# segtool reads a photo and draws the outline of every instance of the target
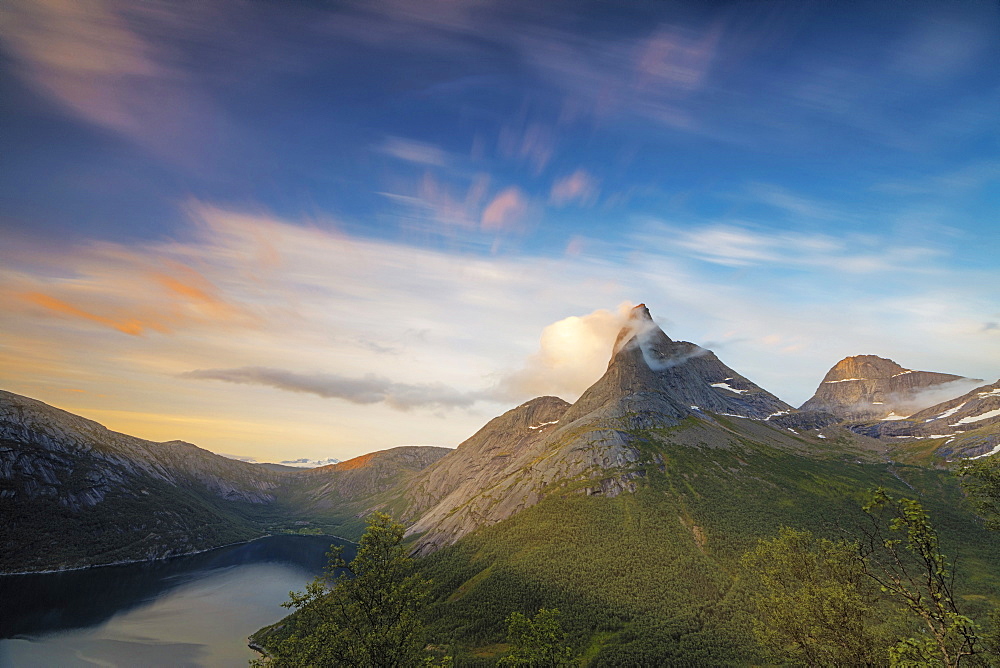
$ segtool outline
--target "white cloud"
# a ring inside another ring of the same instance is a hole
[[[909,245],[884,238],[858,234],[834,236],[818,232],[805,233],[774,229],[748,223],[732,223],[685,226],[662,223],[651,223],[641,238],[645,244],[662,252],[687,255],[707,262],[731,267],[752,266],[767,266],[808,269],[812,271],[830,271],[847,274],[864,274],[886,272],[925,273],[931,270],[931,261],[943,255],[943,250],[926,246]]]
[[[404,138],[391,136],[385,138],[384,142],[375,149],[403,161],[423,165],[442,167],[448,163],[446,152],[439,147],[426,143]]]
[[[601,377],[612,355],[612,347],[618,333],[626,323],[632,302],[624,302],[614,311],[600,309],[582,316],[570,316],[546,326],[541,334],[538,351],[530,356],[522,368],[503,377],[498,384],[497,391],[500,396],[516,401],[527,396],[554,395],[572,401]]]

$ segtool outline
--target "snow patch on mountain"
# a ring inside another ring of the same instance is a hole
[[[947,410],[936,416],[926,419],[925,422],[930,422],[935,420],[942,419],[949,417],[953,415],[966,405],[969,402],[964,402],[951,409]]]
[[[995,455],[1000,453],[1000,445],[998,445],[989,452],[976,456],[968,458],[970,460],[978,459],[987,457]]]
[[[1000,409],[994,409],[978,415],[965,417],[950,425],[952,427],[958,426],[964,424],[968,424],[995,417],[1000,417]]]
[[[748,392],[748,390],[742,389],[738,389],[731,386],[725,382],[719,382],[710,384],[711,386],[728,390],[738,394]]]

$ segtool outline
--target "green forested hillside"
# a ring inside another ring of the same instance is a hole
[[[958,563],[958,586],[968,612],[975,616],[990,601],[1000,601],[1000,541],[966,510],[955,478],[948,471],[914,467],[896,467],[831,446],[826,453],[800,454],[746,438],[729,447],[695,447],[675,442],[685,429],[633,433],[648,458],[658,454],[665,465],[647,467],[636,493],[610,498],[582,495],[569,488],[551,493],[544,501],[506,521],[480,530],[420,562],[421,572],[434,580],[437,599],[431,633],[438,643],[453,643],[460,664],[490,664],[504,648],[504,618],[513,610],[532,612],[541,607],[558,607],[575,650],[590,665],[742,665],[769,661],[767,649],[758,646],[750,628],[750,613],[741,589],[750,576],[739,574],[739,557],[762,537],[775,535],[783,524],[836,538],[853,537],[864,518],[860,507],[869,489],[882,485],[898,495],[919,496],[941,532],[945,553]]]

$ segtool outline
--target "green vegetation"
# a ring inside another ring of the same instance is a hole
[[[452,646],[457,665],[492,665],[505,654],[505,622],[511,611],[532,612],[542,608],[558,608],[575,658],[586,665],[737,665],[779,663],[790,658],[760,637],[753,626],[758,609],[742,558],[764,537],[778,536],[783,525],[830,542],[825,558],[835,556],[833,544],[847,537],[851,543],[863,537],[857,530],[871,519],[861,510],[870,489],[883,486],[892,497],[917,496],[933,514],[944,551],[959,558],[954,598],[972,618],[988,620],[987,611],[1000,601],[1000,540],[962,508],[962,494],[953,475],[943,470],[880,462],[836,443],[799,454],[747,435],[726,446],[683,426],[673,430],[651,430],[632,434],[646,461],[635,493],[610,498],[583,495],[574,485],[555,486],[540,503],[499,524],[483,528],[417,563],[421,572],[434,582],[429,627],[435,641]],[[856,569],[849,572],[857,587],[840,595],[876,609],[882,628],[859,629],[857,617],[852,623],[856,633],[871,635],[866,651],[873,652],[892,633],[909,632],[898,602],[872,599],[871,585],[861,585]],[[822,572],[845,574],[836,563],[817,564],[816,585]],[[732,430],[739,435],[740,421],[732,420]]]
[[[356,556],[349,564],[342,559],[340,546],[331,550],[329,564],[324,574],[309,584],[305,592],[292,592],[290,601],[283,605],[297,609],[297,614],[274,636],[269,647],[271,656],[254,663],[260,666],[287,668],[314,666],[348,666],[388,668],[412,666],[421,662],[425,635],[422,614],[426,604],[430,582],[412,573],[412,564],[402,545],[404,527],[383,514],[377,513],[370,516]]]
[[[775,655],[794,664],[925,666],[995,665],[995,637],[983,637],[979,625],[962,611],[955,591],[952,566],[941,551],[938,535],[922,505],[917,500],[895,497],[878,488],[864,508],[869,522],[860,527],[861,541],[817,539],[812,534],[783,527],[777,539],[763,539],[742,559],[750,598],[757,615],[753,625],[759,641],[774,648]]]
[[[908,606],[872,578],[891,556],[884,545],[863,564],[861,549],[877,521],[884,540],[897,540],[897,553],[913,574],[916,554],[907,549],[910,528],[919,528],[919,513],[911,506],[911,524],[891,522],[902,498],[917,497],[934,518],[938,551],[954,558],[936,562],[945,577],[958,574],[948,596],[963,614],[986,623],[1000,600],[1000,537],[962,508],[963,498],[956,478],[945,470],[880,461],[845,442],[800,451],[775,446],[766,433],[740,432],[741,422],[734,420],[725,439],[695,423],[673,429],[632,432],[645,464],[604,474],[633,476],[637,491],[611,498],[585,494],[585,480],[550,485],[543,501],[500,523],[480,528],[455,544],[414,562],[417,576],[431,582],[425,620],[430,646],[454,657],[456,666],[483,666],[520,661],[549,636],[575,665],[602,666],[629,665],[888,665],[892,646],[899,666],[920,657],[921,647],[897,645],[899,638],[924,639],[926,624]],[[274,652],[301,622],[297,614],[255,635],[254,640]],[[965,656],[962,665],[988,662],[996,653],[996,619],[979,636],[975,656]],[[872,488],[885,488],[881,503],[862,510]],[[560,610],[557,630],[535,612]]]
[[[900,641],[889,650],[893,665],[927,665],[937,663],[950,667],[961,665],[962,659],[981,653],[978,624],[962,613],[954,590],[951,566],[940,548],[940,541],[927,513],[919,502],[906,498],[895,498],[879,488],[864,509],[871,522],[861,529],[864,535],[860,550],[862,571],[888,595],[903,602],[905,606],[920,623],[922,633]]]
[[[553,667],[569,666],[574,664],[572,648],[566,644],[564,632],[559,622],[559,611],[555,609],[548,610],[543,608],[532,618],[518,612],[512,613],[507,619],[508,637],[513,648],[511,652],[499,660],[498,665],[502,666]]]
[[[971,502],[977,511],[985,517],[990,528],[1000,530],[1000,460],[995,457],[991,457],[963,465],[959,472],[963,487],[968,494]]]
[[[810,532],[783,527],[778,537],[761,539],[757,546],[744,555],[741,564],[754,614],[753,627],[757,639],[792,663],[802,665],[877,665],[885,662],[900,612],[879,604],[879,586],[866,573],[859,555],[859,544],[816,537]]]

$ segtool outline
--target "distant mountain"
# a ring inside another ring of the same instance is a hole
[[[282,472],[294,472],[309,468],[315,468],[338,463],[342,460],[335,458],[330,458],[319,460],[305,458],[301,458],[293,460],[286,460],[279,462],[259,462],[256,458],[247,456],[220,453],[223,457],[254,464],[273,471]]]
[[[255,466],[275,472],[280,473],[298,473],[302,471],[302,467],[266,462],[250,462]]]
[[[247,463],[231,460],[180,441],[156,443],[110,431],[97,423],[16,394],[0,391],[0,514],[5,519],[0,527],[0,571],[76,566],[136,559],[150,559],[195,551],[257,536],[262,533],[241,515],[247,508],[273,502],[279,475]]]
[[[340,516],[348,513],[366,515],[378,501],[375,497],[390,490],[406,486],[416,474],[453,451],[449,448],[430,446],[399,446],[394,448],[373,452],[342,462],[317,468],[304,470],[294,475],[287,484],[288,493],[293,496],[295,506],[306,511],[337,511]]]
[[[299,468],[315,468],[340,463],[341,459],[333,458],[322,459],[318,460],[305,458],[301,458],[293,460],[285,460],[276,463],[285,466]]]
[[[272,531],[358,532],[358,513],[366,510],[365,500],[385,489],[404,483],[411,475],[451,450],[444,448],[410,446],[369,454],[357,459],[314,469],[270,470],[262,465],[224,457],[180,441],[157,443],[111,431],[97,423],[26,397],[0,390],[0,554],[0,573],[73,567],[160,558],[207,549],[260,536]]]
[[[940,400],[959,395],[982,381],[952,374],[910,370],[891,360],[872,355],[858,355],[845,358],[832,367],[826,375],[813,396],[800,407],[801,411],[827,412],[843,420],[878,419],[890,416],[905,417]]]

